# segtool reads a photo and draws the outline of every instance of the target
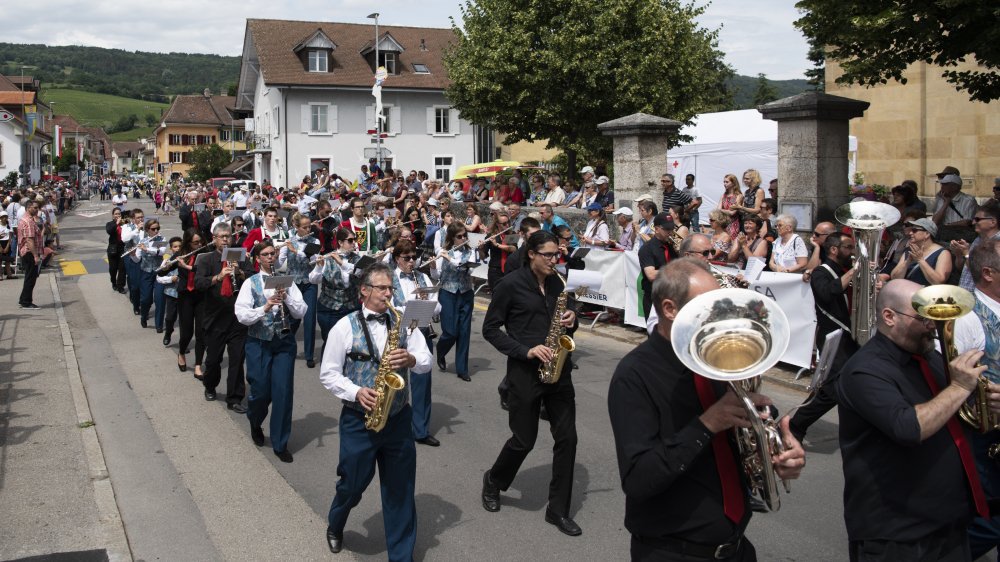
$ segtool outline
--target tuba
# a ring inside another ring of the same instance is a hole
[[[728,382],[747,412],[751,428],[734,428],[741,460],[752,494],[758,495],[772,512],[780,509],[779,479],[773,468],[771,457],[785,450],[775,419],[763,420],[748,393],[758,390],[761,383],[760,375],[777,363],[786,350],[790,336],[790,327],[785,315],[773,300],[748,289],[728,288],[705,293],[691,300],[679,311],[671,330],[671,344],[679,360],[693,372],[710,379]],[[790,484],[784,481],[785,492],[790,491]]]
[[[835,217],[838,222],[851,228],[857,245],[857,271],[853,283],[853,301],[855,305],[851,329],[854,340],[860,345],[864,345],[871,337],[877,314],[875,310],[876,286],[878,278],[878,270],[872,267],[872,262],[878,263],[883,230],[899,221],[901,213],[894,207],[885,203],[866,201],[855,201],[838,207],[835,212]]]
[[[972,311],[975,306],[975,296],[968,291],[954,285],[932,285],[919,290],[913,296],[911,300],[912,307],[920,316],[934,321],[937,331],[944,362],[945,372],[949,374],[949,364],[958,354],[954,342],[954,321]],[[995,429],[1000,429],[1000,419],[989,410],[988,388],[989,380],[985,375],[980,375],[977,388],[967,402],[961,406],[958,412],[959,418],[973,428],[982,433],[986,433]]]
[[[392,306],[391,302],[387,302],[388,310],[391,314],[391,324],[385,345],[381,355],[379,367],[374,379],[374,389],[377,395],[375,407],[365,414],[365,428],[371,431],[378,432],[385,427],[396,392],[404,389],[406,384],[402,376],[394,371],[386,357],[398,347],[401,327],[401,314]]]
[[[555,357],[550,361],[539,366],[539,380],[545,384],[553,384],[557,383],[561,375],[564,365],[569,353],[575,350],[575,342],[570,336],[566,335],[566,329],[561,322],[562,317],[566,310],[569,293],[564,291],[558,296],[555,309],[545,341],[544,345],[553,351]],[[556,273],[565,288],[567,281],[560,274]]]

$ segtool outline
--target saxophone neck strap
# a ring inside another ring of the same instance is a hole
[[[363,332],[366,344],[372,361],[379,365],[381,359],[380,355],[376,351],[371,333],[369,329],[368,324],[362,309],[356,312],[358,316]],[[387,331],[389,328],[387,320]]]

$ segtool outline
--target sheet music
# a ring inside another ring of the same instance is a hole
[[[438,302],[431,300],[422,300],[415,299],[408,300],[405,306],[405,311],[402,320],[402,326],[409,328],[412,327],[426,327],[430,326]],[[416,321],[416,325],[412,326],[414,321]]]

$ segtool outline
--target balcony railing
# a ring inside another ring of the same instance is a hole
[[[247,152],[266,152],[271,150],[271,135],[259,135],[255,134],[253,135],[248,135],[244,138],[247,145]]]

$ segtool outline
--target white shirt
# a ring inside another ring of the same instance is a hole
[[[605,220],[598,222],[598,219],[591,219],[587,225],[583,235],[586,238],[599,241],[608,242],[610,238],[609,228]],[[606,245],[588,244],[581,244],[581,247],[601,249],[606,249]]]
[[[127,205],[127,197],[123,194],[117,194],[112,197],[112,204],[122,209],[126,203]]]
[[[143,238],[144,234],[143,230],[141,226],[136,226],[134,223],[130,222],[122,226],[121,238],[123,243],[139,242]]]
[[[353,345],[353,334],[350,315],[340,319],[334,327],[330,330],[320,366],[320,382],[338,398],[349,401],[356,401],[357,392],[361,388],[342,374],[345,360]],[[422,333],[418,329],[406,335],[407,344],[406,350],[415,357],[416,363],[410,370],[412,374],[431,372],[431,355]],[[372,338],[372,345],[380,354],[384,349],[388,334],[387,326],[376,321],[368,321],[367,325]],[[360,312],[362,318],[375,312],[362,305]]]
[[[6,241],[10,239],[12,230],[9,225],[5,225],[0,222],[0,241]]]
[[[242,191],[238,191],[232,195],[231,198],[236,208],[245,208],[247,204],[248,195]]]
[[[792,236],[786,245],[780,237],[774,241],[772,256],[773,261],[778,265],[787,268],[796,266],[796,258],[807,258],[808,255],[804,241],[797,234]]]
[[[955,320],[954,333],[954,344],[959,354],[972,349],[985,350],[985,334],[981,320],[975,313],[969,313]],[[999,303],[978,289],[974,289],[975,297],[984,303],[994,314],[1000,316],[1000,303]]]
[[[402,292],[407,300],[418,300],[416,295],[411,294],[418,286],[416,282],[401,276],[402,271],[396,268],[394,273],[399,281]],[[433,301],[437,303],[434,314],[437,315],[441,313],[441,306],[438,302],[438,292],[427,294],[427,300]],[[434,285],[426,275],[414,269],[413,274],[423,277],[426,287]],[[401,307],[396,307],[400,314],[405,314],[405,305]]]
[[[963,192],[959,192],[952,200],[952,204],[955,208],[948,207],[942,218],[941,224],[946,225],[964,220],[971,220],[975,212],[977,205],[975,197]],[[945,204],[943,197],[936,196],[935,201],[934,214]]]
[[[265,311],[266,303],[257,308],[253,307],[253,295],[252,285],[245,284],[244,289],[250,286],[251,290],[240,290],[234,308],[237,320],[242,324],[250,326],[262,320],[269,313]],[[286,291],[284,302],[289,314],[296,319],[303,318],[307,310],[307,306],[297,286],[293,283]],[[263,295],[266,300],[270,298],[275,294],[275,289],[263,289]],[[270,312],[278,317],[280,307],[273,307]],[[258,274],[263,278],[269,277],[266,273],[262,272]]]
[[[559,206],[563,204],[566,198],[565,191],[561,187],[557,187],[550,190],[545,197],[544,202],[554,206]]]

